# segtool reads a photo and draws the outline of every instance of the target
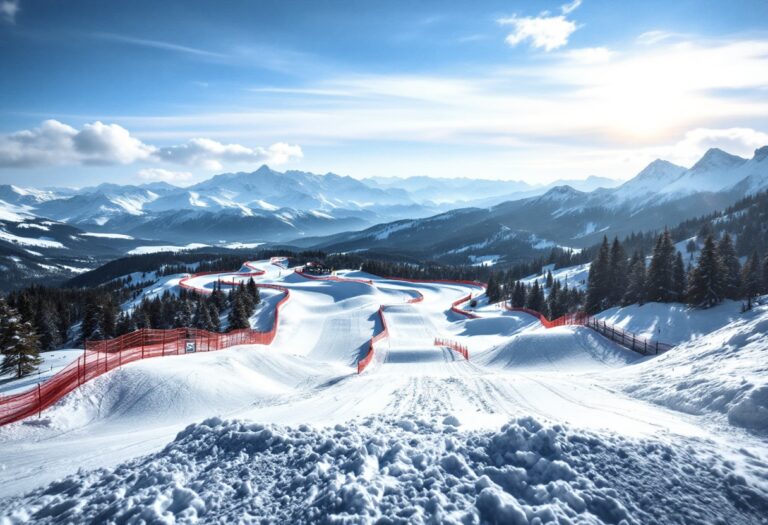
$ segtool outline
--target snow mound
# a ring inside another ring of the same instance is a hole
[[[647,303],[643,305],[633,305],[625,307],[615,307],[599,313],[595,317],[600,320],[629,331],[638,336],[671,344],[677,344],[699,338],[712,332],[737,320],[740,315],[741,303],[736,301],[727,301],[713,308],[705,309],[694,308],[678,303]]]
[[[80,472],[25,495],[3,501],[0,520],[5,523],[97,522],[102,523],[363,523],[615,523],[634,524],[673,521],[683,523],[724,522],[736,525],[761,522],[768,508],[768,498],[734,473],[732,465],[688,448],[572,430],[562,426],[546,426],[529,417],[514,420],[496,432],[483,431],[463,432],[455,427],[458,421],[369,420],[320,430],[303,425],[293,428],[212,418],[186,428],[160,452],[108,469]]]
[[[557,371],[578,372],[618,367],[635,362],[643,357],[611,342],[591,330],[581,327],[560,327],[549,329],[539,327],[524,329],[504,343],[490,350],[481,353],[473,359],[480,364],[494,367]]]
[[[93,380],[66,396],[46,412],[51,424],[57,428],[67,429],[95,421],[107,421],[111,424],[123,426],[166,423],[223,414],[233,410],[295,393],[298,387],[320,383],[338,375],[339,369],[328,364],[309,362],[290,355],[273,353],[263,347],[247,345],[218,352],[208,352],[149,359],[128,364]]]
[[[693,414],[724,414],[731,425],[745,428],[758,433],[768,434],[768,335],[768,306],[762,306],[741,316],[727,325],[699,339],[684,343],[659,357],[623,373],[618,378],[626,392],[673,409]]]

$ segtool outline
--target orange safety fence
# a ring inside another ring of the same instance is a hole
[[[658,354],[670,350],[674,345],[642,337],[601,320],[595,318],[583,312],[570,313],[550,321],[541,313],[531,309],[522,307],[511,307],[504,302],[504,306],[507,310],[523,312],[538,318],[542,325],[547,328],[551,328],[559,326],[574,325],[585,326],[597,332],[607,338],[626,348],[644,355]]]
[[[280,309],[290,296],[289,289],[271,284],[256,284],[261,288],[277,289],[286,295],[275,306],[273,323],[270,330],[264,332],[250,329],[235,330],[227,333],[218,333],[192,328],[181,328],[165,330],[155,329],[141,329],[113,339],[86,341],[83,355],[50,378],[30,390],[0,397],[0,426],[38,414],[84,383],[120,366],[142,359],[189,353],[216,351],[243,344],[271,344],[276,336],[279,323]]]
[[[463,356],[467,360],[469,360],[469,355],[468,348],[464,345],[452,340],[440,338],[435,338],[434,343],[435,346],[440,346],[449,348],[457,352]]]
[[[371,338],[369,342],[368,351],[363,359],[358,362],[357,370],[358,374],[362,373],[372,361],[375,353],[375,347],[376,343],[389,336],[388,328],[384,314],[384,306],[380,306],[378,310],[378,314],[381,320],[383,329],[377,334]]]

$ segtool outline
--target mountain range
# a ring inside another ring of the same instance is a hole
[[[748,160],[717,149],[711,149],[689,169],[663,160],[656,160],[625,183],[597,177],[536,186],[521,182],[466,178],[394,177],[355,179],[330,173],[322,175],[298,171],[279,172],[264,166],[251,173],[225,173],[186,188],[160,183],[136,185],[105,184],[80,189],[58,188],[33,189],[10,185],[0,186],[0,265],[6,278],[60,276],[91,268],[110,259],[167,245],[251,246],[260,243],[343,252],[380,252],[458,264],[483,264],[527,259],[555,246],[577,249],[596,243],[603,235],[619,235],[659,228],[726,207],[746,195],[768,189],[768,147],[762,147]]]
[[[605,235],[622,237],[631,233],[662,228],[727,207],[743,197],[768,189],[768,146],[756,150],[752,159],[744,159],[715,148],[708,150],[698,162],[688,169],[663,160],[656,160],[631,179],[615,188],[598,188],[591,191],[581,191],[570,185],[558,185],[541,195],[508,201],[488,207],[471,207],[456,209],[424,219],[404,220],[374,226],[365,230],[297,241],[298,247],[340,252],[385,252],[411,258],[428,259],[457,264],[486,264],[490,262],[513,262],[534,256],[555,246],[578,249],[593,245]]]

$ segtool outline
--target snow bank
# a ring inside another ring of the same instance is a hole
[[[580,327],[559,327],[548,329],[538,326],[530,326],[511,337],[504,343],[475,357],[476,362],[483,365],[505,368],[530,369],[553,371],[562,371],[568,373],[618,367],[638,361],[643,357],[617,345],[586,328]]]
[[[703,337],[680,345],[663,355],[624,372],[618,378],[626,392],[674,409],[694,414],[712,413],[726,415],[730,424],[748,429],[761,434],[768,434],[768,325],[768,306],[762,306],[735,319],[729,324]]]
[[[734,301],[725,301],[724,303],[709,309],[692,308],[686,305],[678,303],[647,303],[641,306],[635,305],[621,308],[617,307],[606,310],[596,315],[596,318],[629,331],[638,336],[671,344],[677,344],[699,338],[725,326],[740,318],[741,303]]]
[[[497,523],[512,524],[547,523],[616,523],[633,524],[667,522],[748,524],[764,520],[768,499],[734,472],[731,464],[707,455],[707,443],[699,442],[676,448],[659,443],[577,431],[561,426],[546,426],[529,417],[514,420],[497,432],[461,432],[458,419],[448,415],[442,421],[370,420],[319,430],[304,425],[293,428],[211,418],[186,428],[162,451],[112,468],[80,472],[25,495],[3,501],[0,520],[5,523],[51,523],[74,522],[125,523]]]

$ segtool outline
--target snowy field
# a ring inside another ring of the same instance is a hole
[[[743,315],[724,304],[716,324],[712,312],[690,311],[668,305],[644,305],[642,315],[629,309],[605,312],[606,319],[633,330],[657,333],[662,319],[673,318],[663,335],[682,344],[661,357],[647,358],[623,349],[582,326],[545,329],[527,314],[505,311],[480,299],[474,320],[450,311],[451,302],[480,290],[469,285],[401,282],[355,272],[338,272],[360,282],[312,280],[265,261],[251,264],[265,272],[254,279],[287,287],[291,296],[282,309],[276,338],[271,346],[249,345],[213,353],[167,357],[135,362],[91,381],[36,418],[0,428],[0,523],[315,523],[768,523],[768,306]],[[374,363],[358,376],[355,363],[366,354],[370,337],[384,329],[377,313],[383,305],[389,336],[377,344]],[[265,292],[263,303],[250,322],[267,330],[279,294]],[[451,349],[433,346],[435,337],[452,339],[469,347],[470,361]],[[178,289],[179,276],[157,281],[145,294]],[[190,286],[208,290],[219,277],[209,275],[185,281]],[[22,388],[6,378],[1,388]]]

